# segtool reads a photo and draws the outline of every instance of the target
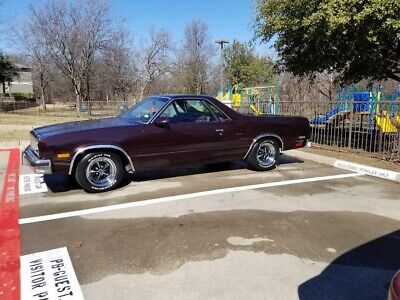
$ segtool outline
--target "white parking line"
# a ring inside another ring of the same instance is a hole
[[[132,202],[107,206],[60,213],[48,215],[25,218],[18,220],[20,225],[47,221],[72,217],[73,217],[116,210],[149,205],[176,201],[206,196],[249,190],[289,185],[295,184],[315,182],[338,179],[362,176],[365,174],[355,173],[348,174],[345,174],[299,179],[266,183],[235,187],[212,190],[179,195]]]

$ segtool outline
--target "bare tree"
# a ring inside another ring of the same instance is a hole
[[[42,105],[44,110],[46,110],[46,96],[51,79],[50,71],[51,67],[51,60],[50,53],[45,41],[41,35],[36,34],[35,26],[29,19],[20,31],[18,31],[15,37],[15,44],[18,45],[19,51],[27,58],[29,58],[29,63],[32,64],[33,74],[34,79],[38,84],[40,95],[40,102]]]
[[[311,86],[328,100],[331,101],[335,100],[337,89],[338,83],[337,85],[338,74],[331,72],[321,72],[323,73],[316,74],[314,81],[310,83]]]
[[[97,92],[99,93],[98,98],[102,100],[103,92],[108,102],[111,93],[116,98],[122,97],[125,102],[128,93],[133,94],[138,84],[137,67],[134,62],[133,51],[129,46],[128,39],[128,34],[124,29],[120,29],[114,36],[112,40],[103,52],[101,58],[96,62],[95,69],[95,76],[97,79]]]
[[[90,102],[90,78],[96,55],[111,40],[113,29],[108,4],[106,0],[97,1],[93,0],[79,0],[72,2],[65,0],[46,0],[42,6],[38,8],[31,6],[31,18],[38,35],[46,42],[46,46],[53,61],[62,72],[66,76],[70,79],[75,91],[77,113],[80,114],[81,100],[84,99]],[[90,109],[90,103],[88,105]]]
[[[205,22],[199,20],[195,20],[186,26],[185,33],[185,39],[181,49],[179,49],[177,56],[175,72],[185,91],[192,93],[204,93],[209,85],[213,69],[212,60],[215,54],[215,48],[208,35],[208,28]]]
[[[151,29],[150,34],[149,41],[145,41],[139,55],[139,59],[140,63],[139,68],[139,73],[141,77],[141,81],[140,98],[142,99],[145,93],[149,92],[152,86],[156,81],[161,79],[170,69],[170,62],[169,53],[172,48],[172,41],[168,32],[162,29],[160,30]]]
[[[303,102],[306,101],[329,101],[331,102],[336,100],[336,95],[338,88],[337,75],[333,73],[332,74],[324,72],[325,73],[318,73],[312,81],[307,77],[299,77],[287,72],[279,74],[279,82],[282,88],[282,99],[289,101]]]

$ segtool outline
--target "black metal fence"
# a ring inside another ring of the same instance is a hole
[[[245,99],[239,102],[233,102],[229,101],[225,102],[228,106],[243,113],[250,113],[261,116],[271,114],[291,116],[302,116],[308,118],[311,126],[312,134],[312,142],[316,144],[353,150],[360,151],[395,161],[400,161],[400,99],[390,100],[385,100],[364,98],[357,100],[352,99],[344,101],[304,101],[300,102],[286,101],[253,101],[250,99]]]

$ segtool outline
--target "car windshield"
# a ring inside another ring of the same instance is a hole
[[[135,122],[146,123],[163,107],[168,100],[167,98],[154,97],[150,97],[141,101],[135,105],[131,108],[119,115],[119,117]]]

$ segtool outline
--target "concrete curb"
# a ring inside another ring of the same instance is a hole
[[[284,153],[301,159],[310,160],[319,163],[346,170],[359,173],[383,179],[398,183],[400,183],[400,173],[392,171],[359,164],[347,161],[337,159],[325,156],[319,155],[298,150],[289,150]]]

